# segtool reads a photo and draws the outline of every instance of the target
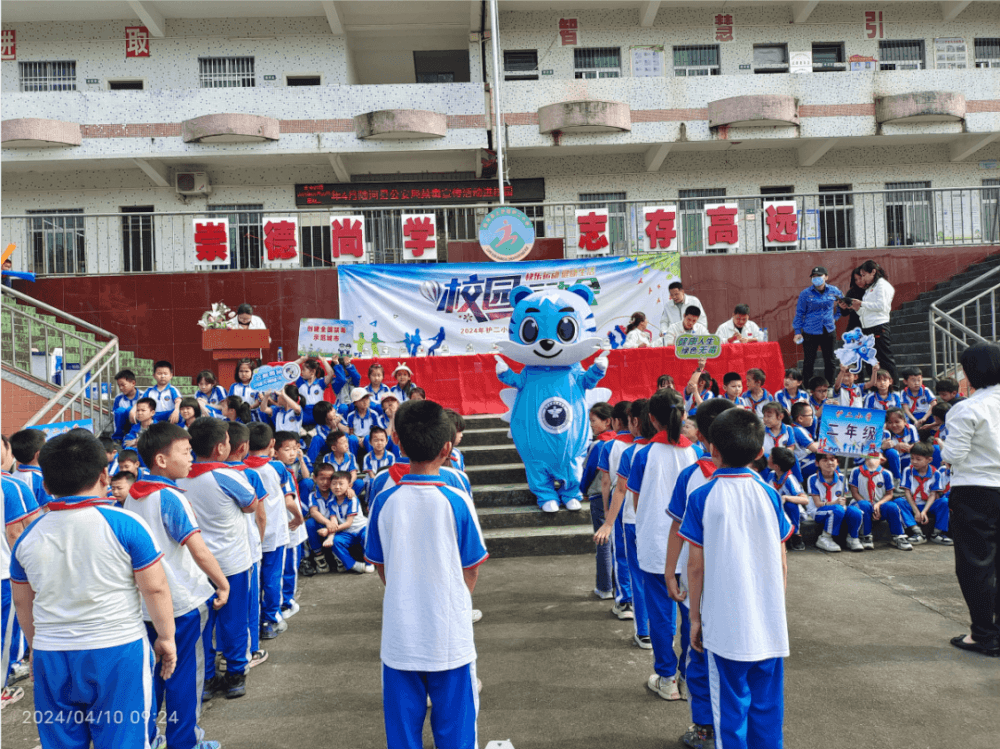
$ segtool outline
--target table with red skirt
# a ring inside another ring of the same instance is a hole
[[[469,354],[467,355],[354,359],[353,363],[361,375],[363,386],[368,384],[367,374],[370,364],[380,363],[385,371],[385,383],[391,387],[394,383],[392,372],[403,360],[413,372],[412,382],[424,389],[429,399],[464,415],[485,414],[502,414],[507,410],[498,394],[505,386],[497,378],[495,370],[496,363],[492,354]],[[696,360],[675,358],[673,346],[610,351],[608,372],[598,385],[612,390],[611,403],[648,397],[655,391],[657,380],[663,374],[672,375],[677,390],[683,390],[697,366]],[[736,372],[745,378],[748,369],[759,368],[766,374],[765,388],[772,392],[781,388],[785,369],[779,344],[775,342],[745,343],[723,344],[720,356],[707,361],[706,369],[718,382],[721,389],[723,376],[729,372]],[[506,359],[509,366],[517,372],[523,368],[522,364]],[[581,363],[585,369],[592,363],[594,355]],[[327,389],[327,400],[334,400],[333,394]]]

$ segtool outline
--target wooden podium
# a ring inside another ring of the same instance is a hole
[[[269,351],[270,345],[270,338],[268,329],[255,330],[207,329],[203,331],[203,350],[211,351],[218,384],[227,390],[234,381],[236,362],[243,358],[260,359],[262,350]]]

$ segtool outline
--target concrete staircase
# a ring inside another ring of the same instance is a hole
[[[565,554],[585,554],[594,552],[593,533],[587,501],[579,512],[570,512],[563,509],[554,514],[542,513],[527,485],[524,465],[507,433],[508,425],[496,416],[466,416],[466,428],[460,448],[466,460],[466,471],[472,485],[474,501],[488,550],[493,557],[535,556]]]
[[[931,291],[920,294],[916,299],[903,304],[893,312],[892,324],[893,350],[898,369],[910,366],[920,366],[928,380],[932,369],[930,341],[929,310],[932,303],[958,288],[974,281],[988,271],[1000,266],[1000,253],[996,253],[979,263],[969,266],[966,270],[939,284]],[[973,284],[969,289],[946,302],[946,307],[950,309],[996,284],[996,276],[979,284]],[[980,313],[983,325],[993,314],[992,310],[984,306]],[[970,309],[967,314],[975,315]]]

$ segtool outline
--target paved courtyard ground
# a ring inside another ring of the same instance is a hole
[[[826,555],[814,550],[790,556],[788,604],[792,654],[786,664],[786,746],[791,748],[994,749],[1000,744],[1000,661],[961,652],[948,645],[948,638],[967,630],[966,612],[953,572],[953,550],[927,545],[906,554],[880,546],[874,553]],[[587,556],[491,560],[483,565],[474,601],[485,617],[475,628],[483,690],[479,726],[481,748],[494,739],[510,739],[516,749],[614,747],[672,749],[690,721],[687,702],[665,703],[643,687],[651,671],[652,653],[631,646],[631,622],[620,622],[609,614],[609,604],[593,598],[593,560]],[[367,748],[384,746],[378,657],[382,590],[377,575],[324,575],[301,581],[301,612],[290,621],[290,631],[267,644],[271,659],[250,673],[247,697],[232,701],[216,698],[205,711],[202,722],[209,735],[229,749]],[[2,714],[2,747],[33,749],[39,745],[35,728],[24,720],[32,705],[30,683],[24,700]]]

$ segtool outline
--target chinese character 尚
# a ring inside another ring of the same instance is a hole
[[[796,242],[798,238],[797,214],[793,205],[783,205],[779,206],[769,205],[765,211],[766,216],[765,220],[768,227],[767,240],[771,242]]]
[[[363,226],[360,220],[351,221],[348,217],[341,220],[332,220],[332,257],[337,258],[348,255],[360,258],[364,256],[363,238],[362,234]]]
[[[126,27],[126,57],[150,57],[149,37],[149,33],[147,28],[143,26],[137,27]]]
[[[736,244],[738,240],[738,228],[735,222],[737,208],[728,208],[723,205],[713,209],[707,209],[706,212],[710,219],[710,224],[708,228],[709,244]]]
[[[198,261],[212,261],[217,260],[225,262],[228,260],[227,254],[229,250],[226,224],[220,222],[216,223],[210,222],[196,222],[194,236]]]
[[[579,232],[579,248],[589,251],[596,251],[606,248],[609,244],[606,234],[607,216],[592,212],[577,217]]]
[[[431,217],[409,217],[404,221],[403,234],[408,238],[404,243],[404,248],[412,250],[414,257],[422,257],[425,250],[433,250],[436,246],[435,227]]]
[[[654,212],[646,215],[647,223],[645,232],[650,242],[650,249],[661,248],[668,249],[676,236],[675,223],[675,212],[659,209]]]
[[[290,260],[295,258],[297,243],[295,230],[297,225],[291,221],[282,221],[274,222],[268,221],[264,227],[265,238],[264,245],[267,250],[267,256],[269,261],[282,260]]]

